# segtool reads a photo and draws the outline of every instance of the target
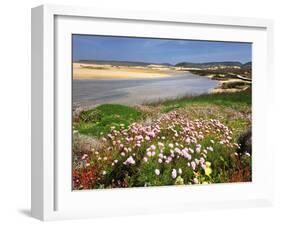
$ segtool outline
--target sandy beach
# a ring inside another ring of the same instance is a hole
[[[174,70],[172,70],[168,67],[158,67],[154,65],[145,67],[139,66],[123,66],[103,65],[93,64],[77,63],[73,63],[73,79],[140,79],[159,78],[170,77],[172,73],[178,73]]]
[[[229,79],[225,81],[219,81],[219,85],[210,92],[213,93],[230,93],[244,91],[248,89],[251,85],[251,82],[249,81],[244,81],[240,79]],[[211,78],[210,76],[207,77]]]

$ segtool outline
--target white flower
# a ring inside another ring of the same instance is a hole
[[[160,170],[159,169],[155,169],[155,173],[157,176],[160,175]]]
[[[181,176],[182,172],[182,169],[180,168],[179,167],[178,172]]]
[[[174,180],[177,176],[177,172],[176,169],[173,169],[172,172],[172,177]]]
[[[158,160],[159,163],[162,163],[162,159],[160,157]]]
[[[102,173],[103,175],[107,175],[105,174],[108,172],[104,171]]]
[[[174,152],[181,153],[181,150],[178,148],[173,149],[176,151]]]
[[[147,162],[148,161],[147,157],[145,157],[143,158],[144,162]]]
[[[160,142],[158,142],[158,145],[161,150],[164,146],[164,144]]]
[[[145,140],[149,141],[151,139],[149,138],[151,137],[147,136],[146,135]]]
[[[168,146],[171,148],[175,147],[174,146],[171,142]]]
[[[198,184],[199,182],[197,178],[194,178],[193,180],[194,184]]]

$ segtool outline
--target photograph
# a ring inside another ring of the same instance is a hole
[[[72,34],[72,110],[72,151],[72,185],[72,190],[81,190],[144,187],[179,185],[186,186],[225,183],[243,183],[252,181],[252,43],[217,40],[174,39],[149,37],[130,37],[87,34]]]

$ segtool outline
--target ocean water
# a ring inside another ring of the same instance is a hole
[[[100,80],[96,79],[86,80],[73,80],[72,99],[73,97],[73,106],[77,106],[88,107],[106,103],[117,103],[130,105],[134,105],[166,99],[177,98],[186,95],[197,95],[209,92],[218,85],[218,81],[213,80],[187,72],[182,74],[164,78],[146,79],[134,79],[126,80],[122,79],[110,80]]]

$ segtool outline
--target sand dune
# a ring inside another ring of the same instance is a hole
[[[168,68],[158,67],[160,68],[154,67],[153,68],[138,66],[121,66],[103,65],[93,64],[77,63],[73,63],[73,79],[126,79],[149,78],[156,78],[169,77],[172,73],[176,72],[167,67]]]

